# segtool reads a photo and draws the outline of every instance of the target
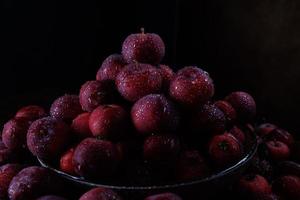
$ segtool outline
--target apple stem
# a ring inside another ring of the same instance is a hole
[[[146,33],[145,32],[145,30],[143,26],[141,29],[140,29],[142,34]]]
[[[226,141],[223,141],[218,144],[219,148],[223,151],[227,151],[229,145],[228,144]]]

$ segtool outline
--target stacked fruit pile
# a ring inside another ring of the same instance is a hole
[[[90,80],[83,84],[78,95],[65,95],[56,99],[51,106],[49,114],[40,106],[28,106],[19,110],[12,119],[4,125],[0,147],[0,161],[3,165],[0,169],[0,198],[16,200],[25,199],[64,199],[59,197],[42,195],[59,193],[58,180],[46,169],[33,166],[22,169],[25,165],[17,164],[6,164],[20,161],[33,155],[71,175],[81,177],[92,182],[109,183],[116,185],[156,185],[200,179],[219,172],[236,163],[244,156],[249,145],[249,135],[255,132],[251,124],[256,116],[256,105],[254,99],[246,92],[233,92],[221,100],[216,101],[212,99],[215,91],[213,82],[208,73],[195,66],[184,67],[175,74],[169,66],[160,64],[165,52],[165,45],[158,34],[142,33],[129,35],[122,44],[122,55],[114,54],[105,59],[97,73],[96,80]],[[240,194],[253,198],[276,198],[268,182],[263,176],[268,177],[269,171],[265,166],[272,167],[270,160],[274,163],[288,159],[292,150],[293,140],[289,133],[273,126],[260,126],[258,132],[264,147],[257,156],[247,175],[240,180],[236,187]],[[296,176],[282,176],[274,184],[282,196],[299,195],[297,191],[284,187],[288,184],[300,188],[300,179]],[[80,199],[99,200],[121,199],[115,192],[103,188],[96,188],[84,194]],[[171,192],[147,197],[146,200],[173,199],[182,199]]]

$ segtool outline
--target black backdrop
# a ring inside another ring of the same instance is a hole
[[[167,45],[167,54],[164,62],[170,64],[175,70],[185,65],[197,65],[210,72],[215,81],[217,97],[221,98],[231,90],[246,90],[255,96],[261,115],[295,132],[299,131],[298,121],[300,93],[298,87],[300,80],[300,72],[299,68],[300,60],[300,3],[296,0],[259,0],[245,1],[197,0],[131,1],[111,1],[92,0],[80,1],[30,0],[26,1],[16,0],[2,0],[1,13],[1,56],[0,65],[1,69],[0,88],[2,93],[0,111],[2,119],[6,120],[10,116],[8,111],[14,111],[22,105],[33,103],[48,104],[56,97],[65,93],[77,93],[80,86],[85,80],[93,79],[100,63],[109,54],[120,51],[121,42],[129,33],[136,32],[143,26],[148,32],[155,32],[161,35]]]

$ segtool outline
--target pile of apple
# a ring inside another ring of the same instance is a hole
[[[256,104],[251,95],[242,91],[233,92],[221,100],[213,100],[215,89],[212,79],[207,72],[195,66],[184,67],[175,73],[169,66],[160,64],[165,54],[165,46],[159,35],[143,32],[129,35],[122,44],[122,54],[113,54],[105,59],[96,75],[96,80],[89,80],[82,85],[78,95],[64,95],[56,99],[51,106],[49,114],[42,107],[34,105],[23,107],[4,125],[0,147],[0,163],[4,164],[0,169],[0,198],[13,200],[32,199],[64,199],[56,196],[41,196],[49,194],[56,194],[57,189],[54,177],[44,168],[33,166],[29,167],[19,164],[5,164],[19,161],[20,156],[27,152],[71,175],[81,177],[92,182],[109,183],[116,185],[157,185],[201,179],[223,170],[239,161],[245,154],[249,145],[249,133],[253,134],[255,131],[252,125],[256,114]],[[272,125],[263,125],[258,128],[261,144],[260,151],[246,175],[238,181],[235,191],[240,194],[252,199],[277,199],[268,181],[272,181],[274,176],[266,176],[271,171],[266,166],[270,167],[288,159],[292,152],[294,141],[289,133]],[[286,185],[300,188],[300,178],[294,175],[280,176],[274,183],[280,196],[300,199],[299,191],[290,190]],[[113,191],[102,188],[96,188],[84,194],[79,200],[117,200],[122,198]],[[146,200],[180,200],[180,196],[170,193],[165,193],[147,197]]]

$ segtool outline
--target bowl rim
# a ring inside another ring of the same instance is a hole
[[[51,166],[46,162],[40,158],[36,157],[41,166],[46,168],[52,171],[62,177],[80,184],[91,187],[101,187],[116,190],[152,190],[156,190],[173,189],[186,186],[190,186],[200,184],[204,182],[208,182],[213,181],[219,178],[227,175],[234,171],[245,164],[246,163],[251,159],[252,159],[256,152],[258,147],[258,141],[255,133],[250,133],[252,139],[253,139],[252,143],[253,143],[249,148],[249,149],[243,158],[233,165],[223,170],[204,178],[194,180],[175,183],[166,184],[162,185],[137,186],[124,186],[95,183],[89,181],[81,177],[73,176],[57,169]]]

